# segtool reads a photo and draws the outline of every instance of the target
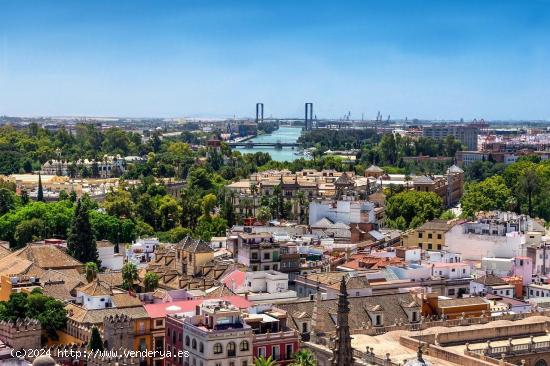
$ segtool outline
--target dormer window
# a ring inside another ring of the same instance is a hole
[[[383,318],[381,314],[376,314],[374,317],[374,326],[381,326],[383,325],[382,320]]]

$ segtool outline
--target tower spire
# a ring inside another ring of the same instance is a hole
[[[332,357],[330,361],[330,365],[333,366],[354,365],[353,350],[351,346],[351,338],[348,319],[350,310],[346,282],[346,276],[343,276],[341,281],[339,298],[338,303],[336,334],[336,339]]]

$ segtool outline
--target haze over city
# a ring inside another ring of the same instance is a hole
[[[55,115],[129,116],[136,117],[210,117],[253,116],[255,102],[264,102],[266,116],[287,117],[303,116],[303,102],[315,102],[315,114],[321,118],[337,118],[351,111],[351,118],[374,118],[379,110],[393,118],[457,119],[550,119],[550,72],[546,64],[550,54],[550,1],[425,1],[421,2],[399,1],[255,1],[224,2],[220,1],[141,1],[0,1],[0,115],[30,116]]]

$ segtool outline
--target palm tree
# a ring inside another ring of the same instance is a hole
[[[254,360],[254,366],[276,366],[279,364],[274,360],[272,358],[272,356],[266,359],[263,355]]]
[[[155,290],[158,286],[159,280],[159,276],[154,272],[147,272],[144,277],[143,283],[146,292],[151,292]]]
[[[138,280],[138,271],[137,266],[133,263],[129,263],[131,262],[125,264],[122,268],[123,286],[127,289],[132,291],[134,287],[134,283]]]
[[[293,357],[293,362],[289,365],[292,366],[316,366],[317,364],[315,357],[311,351],[307,349],[302,349],[295,353]]]

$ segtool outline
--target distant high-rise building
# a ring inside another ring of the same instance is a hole
[[[475,126],[467,125],[434,124],[436,125],[425,126],[423,129],[423,136],[432,138],[436,140],[441,140],[450,135],[454,136],[457,139],[470,151],[476,151],[478,146],[478,142],[479,128]]]

